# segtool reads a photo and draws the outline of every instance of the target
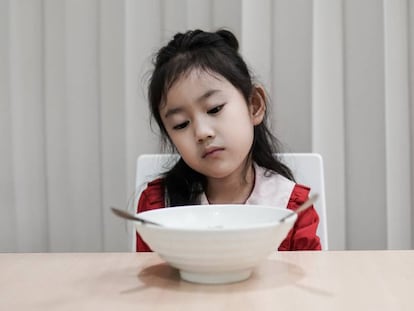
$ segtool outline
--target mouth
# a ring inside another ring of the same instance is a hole
[[[213,155],[218,153],[219,152],[224,150],[224,148],[218,147],[213,147],[208,149],[203,153],[202,158],[205,158]]]

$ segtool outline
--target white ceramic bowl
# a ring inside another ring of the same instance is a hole
[[[188,281],[197,283],[214,284],[237,282],[249,278],[254,267],[271,253],[275,251],[293,226],[297,215],[288,209],[255,205],[196,205],[157,209],[136,214],[142,218],[162,224],[162,226],[143,224],[136,222],[136,228],[144,241],[168,263],[179,270],[181,278]],[[294,214],[282,223],[278,220],[289,214]]]

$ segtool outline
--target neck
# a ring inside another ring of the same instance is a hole
[[[208,178],[208,183],[206,191],[206,195],[210,204],[244,204],[250,195],[254,187],[255,175],[253,165],[251,162],[246,168],[243,164],[237,171],[230,175],[223,178]]]

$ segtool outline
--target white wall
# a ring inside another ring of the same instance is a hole
[[[128,249],[128,235],[124,223],[109,213],[109,206],[127,207],[134,192],[135,160],[139,154],[159,151],[158,138],[150,128],[145,91],[152,54],[176,32],[198,27],[212,30],[225,25],[239,36],[243,56],[267,88],[272,100],[272,129],[284,143],[286,152],[321,152],[325,163],[330,249],[412,248],[414,215],[412,202],[414,167],[413,91],[414,85],[414,6],[411,1],[342,0],[173,0],[59,0],[0,0],[0,228],[0,251],[119,251]]]

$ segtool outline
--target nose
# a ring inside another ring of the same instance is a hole
[[[194,130],[194,134],[195,138],[198,143],[201,143],[209,139],[214,138],[215,134],[214,128],[213,127],[208,121],[204,119],[201,119],[194,122],[193,121]]]

